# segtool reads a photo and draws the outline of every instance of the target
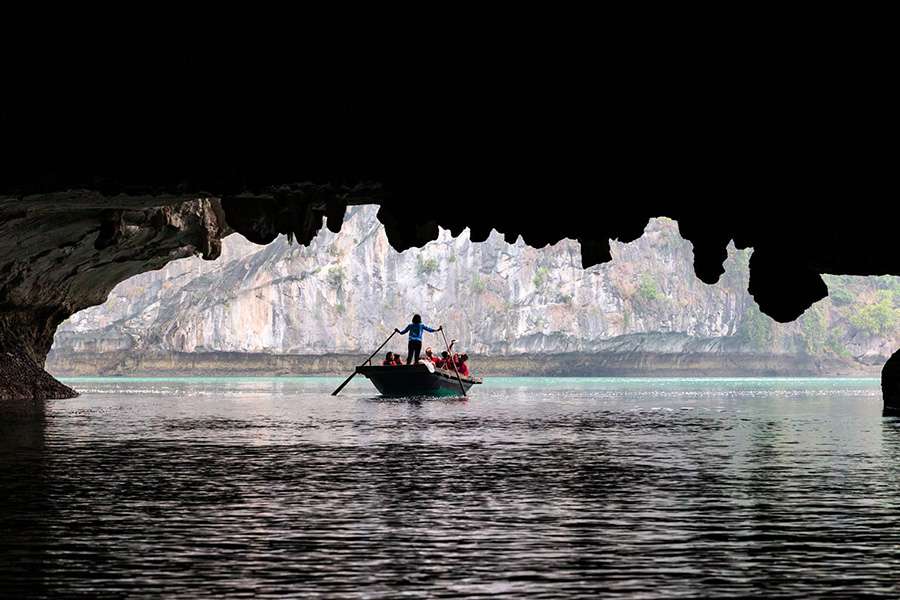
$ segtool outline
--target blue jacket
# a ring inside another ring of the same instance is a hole
[[[422,341],[423,337],[423,331],[433,332],[437,331],[422,323],[417,324],[411,323],[406,326],[406,328],[398,333],[402,334],[409,332],[409,337],[410,341]]]

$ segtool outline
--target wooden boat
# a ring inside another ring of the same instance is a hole
[[[466,392],[474,385],[481,384],[482,380],[478,378],[460,376],[459,381],[455,372],[437,369],[432,365],[425,363],[397,366],[358,366],[355,372],[368,378],[383,395],[401,397],[418,396],[461,396],[460,381]]]

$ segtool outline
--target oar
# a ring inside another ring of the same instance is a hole
[[[384,343],[375,350],[370,357],[359,366],[364,366],[368,362],[386,345],[397,332],[396,329],[391,334],[384,342]],[[332,395],[335,396],[350,382],[357,373],[355,369],[353,373],[336,389],[332,393]]]
[[[465,389],[460,376],[456,368],[455,363],[452,358],[449,344],[447,342],[446,337],[443,330],[441,328],[441,333],[444,341],[447,348],[448,355],[448,359],[451,363],[453,370],[456,375],[463,396],[467,396]]]

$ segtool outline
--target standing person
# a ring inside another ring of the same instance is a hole
[[[432,333],[442,331],[442,326],[435,330],[422,323],[421,315],[415,314],[412,319],[412,323],[408,324],[404,330],[395,329],[395,333],[404,334],[409,333],[408,354],[406,361],[407,365],[411,364],[414,356],[416,364],[419,360],[422,346],[422,339],[425,330]]]

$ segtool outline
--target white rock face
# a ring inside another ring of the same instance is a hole
[[[666,219],[652,220],[643,237],[629,245],[612,242],[613,262],[582,270],[577,242],[565,240],[549,248],[531,249],[520,240],[510,246],[495,231],[485,243],[470,243],[467,231],[455,239],[446,231],[423,248],[398,253],[391,248],[375,215],[377,207],[368,206],[349,209],[340,234],[323,229],[308,248],[290,244],[282,237],[266,247],[253,245],[236,234],[224,240],[222,257],[213,263],[191,258],[170,263],[165,269],[133,278],[115,288],[104,305],[78,313],[58,330],[55,351],[214,351],[306,354],[364,352],[375,349],[395,327],[403,328],[415,311],[431,326],[442,325],[469,352],[503,354],[608,350],[611,338],[625,334],[677,332],[709,340],[709,351],[722,351],[718,339],[730,338],[733,347],[754,344],[769,352],[796,352],[805,350],[802,322],[781,326],[759,314],[747,291],[747,253],[731,250],[722,282],[710,287],[693,276],[691,245],[679,237],[676,223]],[[876,339],[854,341],[853,354],[891,352],[898,346],[896,333]],[[763,335],[741,330],[747,314],[766,319]],[[440,337],[430,336],[425,345],[442,346]],[[405,340],[398,339],[394,349],[405,348]]]

